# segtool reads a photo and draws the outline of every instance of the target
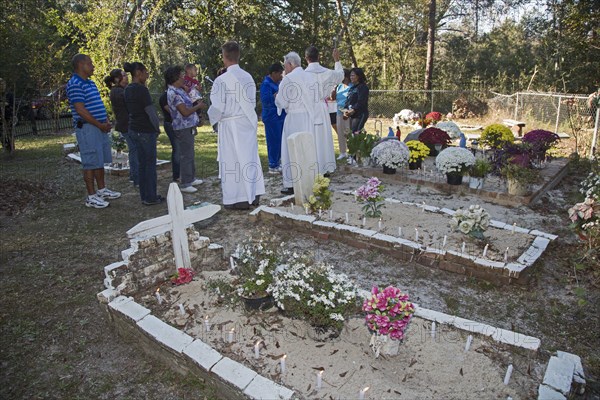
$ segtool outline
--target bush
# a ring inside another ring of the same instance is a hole
[[[481,142],[494,149],[498,149],[504,147],[505,144],[512,143],[514,142],[514,136],[511,130],[507,127],[501,124],[492,124],[485,128],[481,135]]]
[[[443,146],[447,145],[452,141],[448,134],[444,131],[437,128],[431,127],[424,130],[419,136],[420,141],[427,145],[434,145],[439,144]]]

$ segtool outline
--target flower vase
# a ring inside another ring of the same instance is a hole
[[[267,294],[266,296],[252,298],[241,296],[242,300],[243,300],[246,311],[264,311],[269,309],[274,306],[274,299],[272,295]]]
[[[383,173],[386,174],[395,174],[397,169],[388,167],[386,165],[383,165]]]
[[[483,188],[484,182],[484,178],[476,177],[470,177],[469,186],[470,188],[478,190]]]
[[[410,162],[409,165],[409,170],[414,170],[421,169],[422,163],[422,159],[420,159],[414,162]]]
[[[370,342],[370,346],[374,352],[376,359],[380,355],[393,356],[397,355],[399,351],[400,340],[394,340],[388,335],[378,335],[373,332]]]
[[[447,183],[450,185],[461,185],[462,183],[463,175],[459,173],[447,173]]]
[[[362,166],[364,167],[368,167],[370,164],[370,157],[363,157],[362,160]]]

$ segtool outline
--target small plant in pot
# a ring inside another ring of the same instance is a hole
[[[430,151],[429,147],[425,145],[425,144],[418,140],[411,140],[405,143],[410,150],[409,163],[409,169],[412,170],[420,169],[423,160],[429,155]]]
[[[470,179],[469,184],[470,188],[477,189],[482,189],[484,184],[485,178],[490,172],[492,168],[491,163],[484,159],[477,158],[474,164],[469,171]]]
[[[481,135],[480,143],[488,146],[493,149],[498,149],[503,148],[506,144],[514,143],[514,136],[511,130],[507,127],[501,124],[491,124],[484,129]]]
[[[437,169],[442,173],[447,175],[447,182],[451,185],[461,185],[463,175],[468,172],[471,167],[475,164],[475,158],[469,150],[458,147],[449,147],[449,148],[442,150],[436,158],[435,163]]]
[[[425,144],[430,148],[430,156],[437,156],[440,151],[445,148],[450,144],[451,140],[450,136],[444,131],[437,128],[431,127],[424,130],[419,136],[419,140]]]
[[[369,157],[373,149],[379,140],[378,136],[368,133],[364,130],[360,130],[362,131],[354,133],[350,132],[346,134],[347,140],[348,152],[357,163],[365,162],[363,163],[368,164],[367,160]]]
[[[410,153],[409,149],[406,144],[394,138],[389,140],[385,140],[375,146],[370,155],[373,160],[379,165],[383,165],[383,172],[387,174],[394,174],[398,168],[400,168],[408,164]]]
[[[501,169],[502,174],[507,180],[508,192],[510,195],[523,196],[527,194],[531,184],[535,183],[539,177],[539,172],[536,170],[527,166],[523,166],[521,163],[510,162]]]
[[[546,160],[546,153],[561,139],[558,135],[550,131],[538,129],[539,130],[533,130],[527,133],[523,137],[523,142],[529,144],[531,153],[535,163],[540,164]]]

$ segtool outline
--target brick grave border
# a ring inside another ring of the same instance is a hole
[[[294,391],[260,375],[242,364],[224,356],[204,342],[192,337],[152,315],[151,310],[137,303],[130,295],[139,293],[164,281],[173,271],[173,257],[171,236],[168,231],[149,237],[130,237],[130,247],[122,252],[123,261],[110,264],[104,267],[105,276],[104,280],[105,290],[96,295],[101,306],[107,313],[109,322],[123,339],[182,375],[193,374],[215,390],[222,399],[291,399],[300,397]],[[549,361],[542,383],[538,386],[538,400],[556,399],[565,400],[570,393],[583,393],[585,389],[585,378],[580,357],[559,350]],[[541,345],[541,339],[416,306],[415,316],[474,334],[486,336],[499,343],[505,344],[536,353]],[[193,267],[199,270],[223,269],[224,260],[223,247],[217,244],[210,244],[209,238],[200,236],[191,225],[187,230]]]
[[[524,251],[515,262],[498,262],[448,249],[442,249],[428,246],[403,238],[381,233],[377,231],[333,222],[323,221],[312,215],[298,215],[274,207],[283,205],[293,201],[293,196],[287,196],[279,199],[273,199],[270,206],[259,206],[249,214],[252,220],[268,221],[285,230],[292,229],[303,232],[324,240],[336,240],[358,248],[377,250],[403,261],[414,261],[424,266],[436,268],[487,280],[497,285],[513,283],[526,284],[530,278],[530,268],[543,253],[551,241],[555,240],[558,236],[537,230],[531,230],[494,220],[490,220],[490,226],[497,229],[512,230],[533,236],[534,240],[528,249]],[[428,212],[445,214],[451,216],[456,212],[451,209],[406,202],[386,197],[385,202],[419,208]],[[341,191],[340,193],[351,195],[353,191]]]

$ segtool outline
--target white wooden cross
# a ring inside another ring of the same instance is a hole
[[[129,239],[130,238],[146,239],[171,230],[171,234],[176,268],[191,268],[191,261],[189,253],[189,247],[187,238],[186,227],[196,222],[210,218],[222,208],[218,205],[210,205],[193,209],[184,210],[183,205],[183,199],[177,183],[171,183],[169,189],[167,197],[168,215],[163,216],[141,222],[126,232]]]

